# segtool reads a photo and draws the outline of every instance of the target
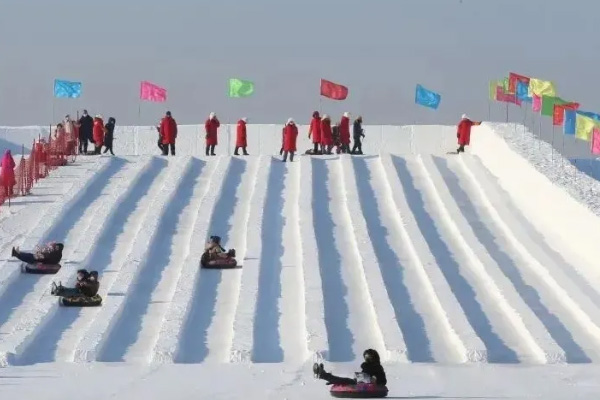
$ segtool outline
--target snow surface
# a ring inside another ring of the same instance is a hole
[[[277,157],[280,141],[264,141],[266,126],[259,126],[261,145],[250,157],[203,157],[195,126],[183,131],[178,157],[155,157],[155,135],[139,136],[143,129],[132,128],[126,156],[77,157],[77,163],[58,169],[35,186],[31,196],[15,199],[11,208],[0,207],[0,274],[0,386],[0,399],[69,398],[88,387],[92,398],[262,398],[284,399],[329,398],[328,387],[312,378],[311,363],[319,359],[335,372],[350,374],[357,368],[364,348],[378,349],[389,376],[390,398],[591,398],[600,394],[597,378],[600,355],[600,273],[597,267],[596,241],[600,233],[595,181],[518,125],[485,124],[473,130],[472,147],[459,156],[445,154],[455,146],[454,127],[381,127],[385,148],[373,147],[370,155],[303,156],[284,164]],[[102,308],[61,308],[48,292],[52,280],[72,284],[77,268],[98,269],[104,301]],[[29,248],[48,240],[66,241],[62,270],[55,276],[24,275],[8,255],[11,247]],[[202,270],[198,265],[207,237],[220,234],[226,248],[235,248],[240,268],[229,270]],[[34,134],[46,128],[3,129],[3,140],[17,144],[23,132]],[[271,126],[271,136],[281,127]]]

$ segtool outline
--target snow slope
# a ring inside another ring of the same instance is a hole
[[[139,156],[84,158],[74,165],[53,172],[45,185],[36,186],[31,197],[23,198],[1,219],[0,249],[6,254],[15,243],[25,248],[50,239],[66,241],[63,269],[55,276],[21,275],[13,259],[0,259],[0,362],[5,366],[7,387],[0,379],[0,392],[34,395],[34,388],[22,392],[9,376],[24,376],[23,383],[33,378],[31,367],[47,371],[40,363],[52,363],[57,384],[64,385],[74,362],[88,365],[83,380],[91,370],[124,387],[117,393],[143,394],[145,389],[131,387],[151,375],[158,381],[207,371],[203,365],[222,365],[215,370],[245,382],[269,372],[275,374],[267,385],[269,398],[296,398],[318,392],[307,374],[313,359],[335,364],[335,368],[350,372],[365,348],[377,348],[391,375],[390,385],[411,395],[482,395],[477,389],[487,381],[494,395],[501,393],[495,379],[513,379],[515,363],[523,369],[523,381],[514,385],[524,394],[551,393],[550,388],[530,389],[524,379],[542,384],[545,373],[560,394],[570,386],[546,368],[558,368],[575,379],[588,373],[580,365],[600,362],[600,274],[595,263],[594,235],[600,234],[600,220],[581,199],[572,197],[531,164],[500,134],[503,126],[481,126],[472,153],[448,155],[436,144],[422,143],[418,152],[412,145],[395,154],[302,156],[288,164],[269,154],[245,157]],[[78,267],[99,270],[104,306],[84,309],[61,308],[48,291],[52,280],[72,283]],[[235,248],[240,268],[229,270],[200,270],[199,258],[210,235],[221,235],[225,248]],[[231,391],[208,388],[210,380],[223,382],[210,372],[192,392],[230,398]],[[441,378],[442,374],[479,381],[470,392]],[[26,205],[25,201],[43,196],[48,187],[53,187],[48,203]],[[417,384],[428,377],[436,388],[429,392]],[[136,378],[117,378],[119,369],[127,367]],[[479,369],[451,366],[492,364]],[[570,213],[568,218],[557,214],[557,207]]]

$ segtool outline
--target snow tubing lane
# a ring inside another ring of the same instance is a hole
[[[359,383],[355,385],[333,385],[329,393],[334,397],[339,398],[385,398],[388,394],[388,388],[384,386],[366,383]]]
[[[61,268],[61,264],[40,264],[42,263],[35,264],[31,264],[21,263],[21,270],[23,273],[36,274],[56,274]]]
[[[60,297],[59,302],[60,305],[66,307],[96,307],[101,305],[102,299],[100,295],[96,295],[90,298],[86,297],[74,297],[70,298]]]
[[[206,256],[204,253],[200,262],[202,268],[209,269],[232,269],[237,267],[237,262],[235,258],[220,259],[208,261]]]

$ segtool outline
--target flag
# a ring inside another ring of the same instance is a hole
[[[592,136],[591,153],[595,155],[596,155],[600,154],[600,128],[596,127],[593,130]]]
[[[415,97],[415,103],[429,108],[436,109],[438,108],[441,101],[441,95],[425,88],[421,85],[417,84],[416,88]]]
[[[327,80],[321,79],[320,88],[320,95],[336,100],[343,100],[347,98],[348,94],[348,88],[342,85],[337,84]]]
[[[229,97],[236,98],[247,97],[253,94],[254,90],[254,83],[251,81],[243,80],[235,78],[229,78]]]
[[[503,82],[502,81],[494,80],[489,82],[489,96],[490,100],[497,100],[497,88],[502,86],[503,84]]]
[[[540,96],[545,95],[552,96],[556,96],[556,90],[553,82],[549,81],[545,81],[533,78],[531,78],[529,84],[529,96],[532,96],[534,94]]]
[[[528,83],[525,83],[521,81],[518,81],[516,85],[516,93],[517,99],[518,99],[523,102],[532,102],[532,98],[528,96]]]
[[[561,104],[555,104],[553,110],[553,125],[563,125],[564,121],[564,115],[565,109],[576,110],[579,108],[579,103],[571,102],[573,103]]]
[[[510,82],[508,77],[505,77],[502,82],[502,87],[504,91],[504,93],[510,94],[514,94],[515,92],[510,90]]]
[[[496,95],[497,101],[505,102],[514,104],[521,105],[521,101],[517,98],[516,94],[511,94],[505,93],[504,89],[500,86],[498,86]]]
[[[554,108],[556,104],[560,105],[569,103],[569,102],[558,97],[549,96],[543,95],[542,98],[542,103],[541,114],[547,116],[553,116]]]
[[[509,73],[509,80],[508,89],[509,93],[514,93],[516,92],[518,87],[518,83],[522,83],[523,84],[527,87],[529,86],[530,78],[525,76],[514,73],[510,72],[512,73]]]
[[[167,99],[167,93],[166,89],[160,87],[154,84],[147,81],[142,81],[140,91],[140,99],[153,102],[165,102]]]
[[[542,97],[534,94],[532,96],[532,110],[535,112],[540,112],[540,111],[542,107]]]
[[[592,120],[600,121],[600,114],[595,113],[591,112],[581,111],[577,111],[578,114],[588,117],[594,119]]]
[[[54,97],[61,98],[78,98],[81,96],[82,84],[81,82],[75,82],[63,80],[55,79],[54,84]]]
[[[575,137],[582,140],[590,141],[593,130],[595,126],[594,120],[591,118],[580,114],[576,114]]]
[[[564,110],[564,123],[563,130],[564,134],[569,135],[573,135],[575,134],[576,126],[576,114],[575,110],[565,109]]]

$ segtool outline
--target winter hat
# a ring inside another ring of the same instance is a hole
[[[168,111],[165,113],[167,114],[165,115],[170,117],[172,115],[170,111]]]
[[[466,114],[462,114],[461,120],[462,119],[468,119],[467,115]]]
[[[244,118],[240,119],[246,123],[247,121],[247,117],[242,117]]]
[[[314,111],[312,115],[313,118],[319,118],[320,116],[318,111]]]
[[[290,117],[287,121],[286,125],[288,125],[294,123],[294,120],[291,118]]]
[[[323,119],[329,119],[329,118],[328,114],[324,114],[322,118]]]
[[[349,112],[344,112],[343,116],[347,118],[350,118],[350,116]]]
[[[213,112],[211,112],[209,115],[209,119],[212,119],[217,115]]]

